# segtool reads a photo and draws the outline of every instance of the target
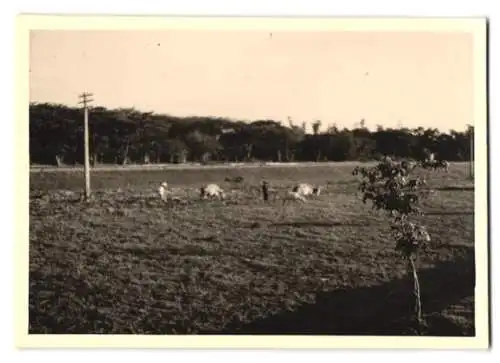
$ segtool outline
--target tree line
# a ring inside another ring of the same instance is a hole
[[[437,158],[452,161],[470,160],[470,139],[474,132],[473,125],[464,131],[439,132],[436,128],[385,128],[379,125],[374,132],[367,128],[363,119],[352,129],[331,126],[324,128],[320,119],[312,122],[312,132],[307,132],[305,122],[295,123],[290,117],[286,123],[267,119],[250,122],[218,117],[178,117],[150,112],[142,112],[132,108],[109,109],[102,107],[91,107],[89,111],[90,151],[92,164],[167,163],[201,162],[201,163],[267,161],[283,162],[300,161],[340,161],[357,160],[364,161],[380,159],[384,154],[396,158],[406,158],[421,160],[434,152]],[[50,103],[31,103],[29,112],[30,164],[67,165],[83,163],[84,148],[83,139],[83,109]]]

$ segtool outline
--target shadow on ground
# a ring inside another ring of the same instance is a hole
[[[303,306],[294,311],[289,311],[246,324],[232,323],[222,331],[212,332],[203,332],[199,334],[245,334],[258,335],[262,334],[285,335],[411,335],[416,333],[411,327],[411,285],[408,279],[400,279],[376,286],[353,289],[341,289],[331,292],[318,292],[315,303]],[[443,262],[433,268],[419,271],[422,294],[423,312],[427,321],[427,326],[421,334],[431,336],[474,336],[474,328],[459,324],[460,319],[451,320],[440,314],[444,309],[466,297],[474,296],[475,274],[473,249],[467,248],[464,257],[450,262]],[[474,317],[470,315],[469,320],[474,321]]]
[[[472,186],[445,186],[443,187],[434,188],[434,190],[439,191],[474,191],[476,187]]]
[[[437,216],[464,215],[474,215],[474,211],[456,211],[448,212],[439,211],[435,212],[426,212],[425,215],[432,216]]]
[[[369,225],[366,223],[346,222],[328,221],[323,222],[319,221],[299,221],[293,222],[287,221],[289,222],[281,222],[273,223],[268,226],[273,227],[337,227],[345,227],[354,226],[361,227]]]

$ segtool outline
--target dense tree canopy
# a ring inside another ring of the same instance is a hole
[[[357,128],[350,130],[345,128],[341,130],[334,125],[322,132],[322,120],[314,120],[312,134],[307,132],[303,120],[298,127],[290,118],[287,126],[275,120],[259,120],[249,122],[213,117],[179,117],[143,112],[133,109],[108,109],[101,107],[90,108],[89,126],[91,159],[93,163],[180,163],[190,161],[204,162],[231,161],[334,161],[379,159],[383,155],[399,158],[423,159],[432,152],[440,159],[455,161],[469,160],[470,136],[474,131],[473,127],[461,132],[452,130],[448,133],[441,133],[436,129],[411,129],[403,128],[397,129],[378,127],[376,131],[371,131],[365,127],[365,120],[361,120]],[[30,160],[32,164],[80,164],[83,160],[83,109],[54,104],[44,104],[31,103],[30,108]]]

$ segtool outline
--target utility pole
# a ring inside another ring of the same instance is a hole
[[[472,131],[472,127],[470,127],[469,130],[470,151],[469,172],[469,178],[472,179],[474,178],[473,166],[474,160],[474,134]]]
[[[90,98],[94,95],[93,94],[84,92],[78,96],[81,100],[78,104],[83,104],[84,114],[84,164],[85,186],[85,200],[88,201],[90,200],[91,191],[90,180],[90,174],[89,151],[89,136],[88,113],[88,105],[94,100]]]

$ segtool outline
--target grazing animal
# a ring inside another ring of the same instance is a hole
[[[297,185],[292,188],[292,192],[298,193],[299,194],[305,197],[310,195],[319,196],[321,189],[320,187],[314,187],[309,184],[303,183]]]
[[[429,169],[433,167],[434,163],[429,160],[426,159],[426,160],[421,161],[420,163],[422,168],[427,169]]]
[[[168,183],[163,181],[158,189],[158,192],[162,201],[166,202],[167,201],[169,192],[168,191]]]
[[[410,188],[410,189],[414,190],[419,186],[426,185],[426,180],[422,178],[418,177],[415,179],[413,179],[409,180],[408,185]]]
[[[440,160],[436,163],[438,164],[437,167],[440,168],[444,169],[447,173],[449,170],[449,162],[445,160]]]
[[[299,202],[297,201],[303,202],[307,202],[306,198],[301,194],[299,192],[293,191],[287,191],[283,197],[283,205],[284,205],[288,202]]]
[[[435,169],[433,170],[440,169],[444,169],[447,173],[449,169],[449,162],[445,160],[438,160],[434,159],[432,160],[429,159],[422,161],[422,167],[425,169]]]
[[[225,192],[216,184],[209,184],[200,188],[200,196],[202,199],[218,197],[221,201],[225,199]]]
[[[417,167],[417,163],[416,163],[412,161],[402,161],[401,164],[402,169],[403,167],[404,173],[406,175]]]

